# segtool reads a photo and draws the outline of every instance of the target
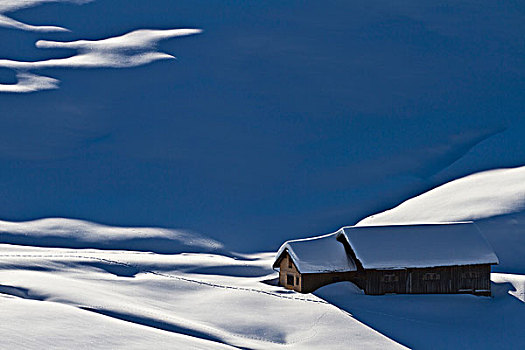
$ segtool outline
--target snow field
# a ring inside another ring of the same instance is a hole
[[[272,254],[264,254],[245,260],[207,254],[188,254],[166,255],[120,251],[74,250],[51,248],[32,248],[3,245],[0,249],[0,291],[8,304],[13,300],[53,305],[59,304],[55,311],[58,315],[63,312],[63,305],[74,307],[75,311],[68,307],[67,312],[82,313],[102,315],[119,324],[152,329],[161,334],[176,334],[181,337],[170,341],[184,345],[195,338],[195,347],[206,344],[260,349],[297,348],[330,349],[347,348],[348,344],[354,344],[359,348],[401,348],[397,344],[331,305],[314,296],[298,294],[261,282],[276,277],[270,269]],[[116,333],[108,339],[117,347],[124,342],[122,333]],[[16,344],[16,333],[6,332],[7,341]],[[75,339],[61,337],[64,344],[78,343]],[[78,325],[70,324],[68,333],[74,334]],[[202,275],[199,271],[211,267],[217,269],[213,274],[206,269]],[[39,316],[30,327],[39,327]],[[259,274],[265,267],[266,275],[246,277]],[[228,272],[224,275],[219,274],[221,267]],[[80,333],[89,338],[88,329]],[[13,313],[19,312],[13,305]]]

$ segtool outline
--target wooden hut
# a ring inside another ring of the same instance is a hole
[[[294,240],[286,242],[282,245],[278,252],[274,263],[273,268],[279,271],[279,283],[286,288],[305,293],[309,293],[322,286],[339,281],[350,280],[357,269],[353,261],[347,254],[343,244],[337,240],[335,234],[307,239]]]
[[[498,263],[498,259],[490,246],[473,223],[460,223],[381,226],[362,226],[344,227],[334,234],[312,239],[286,242],[280,249],[273,267],[279,267],[281,285],[302,292],[310,292],[324,285],[337,281],[345,280],[353,282],[367,294],[406,293],[420,294],[435,293],[468,293],[480,295],[490,295],[490,277],[491,265]]]
[[[490,295],[490,277],[491,265],[498,263],[498,259],[488,243],[472,222],[462,223],[348,227],[342,228],[337,234],[337,239],[343,243],[348,253],[356,263],[358,271],[357,278],[352,281],[369,294],[402,293],[468,293],[484,295]]]

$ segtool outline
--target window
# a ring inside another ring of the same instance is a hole
[[[294,275],[288,274],[287,275],[287,285],[292,285],[293,287],[294,283]]]
[[[423,280],[426,281],[435,281],[440,280],[440,274],[438,273],[425,273],[423,276]]]
[[[477,272],[473,272],[472,271],[468,272],[462,273],[462,278],[465,279],[474,279],[479,278],[479,274]]]
[[[291,268],[293,267],[293,263],[291,257],[288,257],[288,268],[292,269]]]
[[[300,285],[300,280],[299,276],[296,276],[296,285]]]
[[[382,282],[387,283],[392,283],[397,282],[399,281],[399,277],[397,275],[393,274],[386,274],[382,276]]]

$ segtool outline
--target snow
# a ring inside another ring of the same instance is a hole
[[[449,349],[455,348],[474,349],[516,348],[525,343],[522,320],[525,315],[525,260],[523,256],[525,249],[525,213],[523,209],[523,167],[512,169],[500,169],[474,174],[451,182],[413,198],[393,209],[368,217],[358,225],[397,225],[424,222],[477,219],[475,223],[497,254],[500,264],[492,267],[491,280],[492,298],[463,295],[389,295],[377,297],[362,295],[349,282],[334,284],[318,289],[315,294],[350,313],[363,322],[391,338],[411,348],[424,348]],[[359,226],[360,231],[375,230],[375,227]]]
[[[236,349],[234,347],[199,338],[154,328],[86,311],[76,307],[56,302],[46,302],[10,296],[6,294],[0,294],[0,305],[4,318],[0,325],[0,333],[5,340],[2,346],[9,346],[13,348],[28,349],[44,348],[49,349],[69,349],[73,348],[82,349],[145,349],[154,344],[156,349]],[[27,330],[21,331],[20,325],[28,325]]]
[[[442,223],[440,224],[402,225],[382,226],[356,226],[343,228],[338,235],[343,236],[351,246],[357,258],[366,269],[414,268],[425,267],[482,264],[497,264],[498,260],[493,250],[473,223]]]
[[[385,225],[409,223],[462,221],[477,220],[520,211],[525,205],[525,166],[507,169],[497,169],[473,174],[447,183],[404,202],[394,208],[381,213],[372,215],[358,222],[357,226]]]
[[[524,303],[525,303],[525,275],[508,274],[498,273],[493,273],[491,276],[493,282],[499,284],[506,284],[512,287],[508,289],[508,294],[514,297]]]
[[[497,170],[470,176],[414,199],[391,211],[363,220],[367,226],[474,220],[501,260],[493,269],[492,298],[457,295],[426,295],[366,296],[348,282],[320,288],[315,295],[303,295],[275,286],[274,254],[254,251],[275,251],[282,241],[312,232],[327,232],[393,206],[428,189],[477,171],[521,165],[525,156],[523,106],[523,11],[517,3],[507,2],[336,2],[207,2],[160,0],[153,7],[149,1],[96,1],[81,7],[56,4],[89,2],[81,0],[1,0],[0,5],[0,58],[5,58],[0,68],[2,121],[0,132],[0,215],[7,221],[57,216],[77,217],[132,227],[117,227],[59,219],[1,223],[0,292],[2,348],[191,348],[309,349],[366,348],[467,349],[522,348],[524,336],[525,213],[523,209],[523,168]],[[207,34],[174,41],[158,41],[179,27],[204,28]],[[177,64],[142,65],[159,60],[172,60],[174,51],[188,58]],[[144,226],[182,227],[212,235],[214,239],[189,231]],[[234,248],[254,253],[243,255],[229,251]]]
[[[351,314],[368,325],[409,348],[416,349],[520,349],[525,342],[525,334],[523,330],[523,318],[525,314],[525,305],[522,294],[517,295],[516,291],[524,291],[525,275],[491,274],[493,297],[483,297],[468,295],[395,295],[371,296],[362,294],[349,282],[341,282],[320,288],[314,294]]]
[[[371,327],[411,348],[428,348],[428,344],[437,349],[450,349],[454,348],[473,349],[517,348],[525,343],[522,320],[525,315],[525,261],[523,253],[525,249],[525,214],[523,210],[524,167],[512,169],[499,169],[478,173],[451,182],[415,197],[388,211],[370,216],[361,221],[358,225],[390,225],[457,220],[477,219],[475,224],[493,248],[499,259],[500,264],[492,267],[491,282],[492,298],[461,295],[396,295],[376,297],[360,295],[343,283],[320,288],[315,294],[347,311]],[[361,226],[359,230],[376,229],[372,227]]]
[[[70,32],[30,32],[2,27],[0,57],[12,64],[55,62],[81,55],[80,49],[66,49],[64,45],[86,41],[95,45],[140,29],[203,28],[206,34],[158,42],[158,52],[180,57],[179,63],[169,60],[128,69],[74,69],[70,66],[40,68],[30,73],[60,80],[30,88],[2,87],[3,91],[47,89],[43,92],[20,95],[2,93],[0,103],[7,116],[0,134],[0,156],[7,160],[0,170],[7,180],[1,190],[2,217],[12,221],[54,216],[75,217],[121,225],[154,225],[189,228],[212,235],[238,250],[276,250],[284,240],[302,237],[308,232],[331,232],[441,183],[481,169],[523,164],[523,80],[516,79],[523,53],[520,28],[524,15],[511,3],[448,5],[413,1],[393,6],[385,3],[331,2],[322,6],[316,1],[275,3],[261,11],[262,2],[219,2],[209,5],[203,2],[162,0],[155,6],[143,0],[126,7],[124,1],[93,1],[83,7],[64,2],[1,1],[3,14],[22,22],[68,28]],[[12,69],[0,68],[0,83],[16,83]],[[38,41],[59,44],[47,50],[33,45]],[[119,51],[115,62],[138,59],[131,51],[124,59]],[[246,227],[252,227],[252,239],[243,240]],[[33,200],[37,192],[42,200]]]
[[[351,258],[347,256],[343,244],[336,240],[336,233],[322,236],[304,239],[293,240],[285,242],[278,250],[274,264],[274,267],[278,267],[277,263],[282,254],[287,251],[290,255],[300,273],[306,273],[339,272],[355,271],[356,267]]]
[[[80,220],[56,218],[43,219],[25,222],[14,222],[0,221],[0,235],[3,243],[49,247],[93,248],[104,249],[111,249],[115,246],[122,250],[148,251],[160,253],[201,252],[211,252],[229,254],[223,247],[221,243],[193,232],[182,230],[142,227],[114,227]]]
[[[9,84],[0,84],[0,92],[32,92],[40,90],[53,89],[58,87],[56,79],[30,74],[25,71],[49,68],[124,68],[140,66],[151,63],[155,61],[176,58],[171,55],[157,50],[157,42],[176,37],[192,35],[200,33],[201,29],[178,29],[160,30],[140,29],[115,37],[98,40],[80,40],[69,42],[63,42],[43,40],[36,41],[36,47],[47,49],[74,49],[78,53],[70,57],[31,62],[27,61],[17,61],[5,59],[0,59],[0,67],[12,69],[17,71],[18,83],[13,85]]]
[[[28,349],[93,347],[98,348],[152,348],[188,348],[225,349],[230,348],[271,349],[346,349],[350,343],[357,348],[394,349],[403,347],[314,295],[304,295],[283,289],[268,282],[277,277],[271,268],[273,253],[260,253],[238,258],[206,253],[158,254],[145,252],[120,250],[116,244],[107,249],[46,248],[0,244],[0,303],[4,319],[0,322],[0,333],[4,347],[23,347]],[[32,239],[37,243],[41,236],[35,235]],[[24,322],[22,327],[14,319]]]
[[[22,69],[65,68],[69,67],[80,68],[100,68],[107,67],[116,68],[133,67],[150,63],[159,60],[176,58],[172,55],[156,51],[157,42],[176,37],[192,35],[200,33],[201,29],[174,29],[162,30],[140,29],[119,36],[96,40],[80,40],[69,42],[64,42],[40,40],[35,43],[36,47],[45,49],[58,48],[78,50],[78,54],[65,58],[31,62],[8,60],[0,60],[0,67],[15,69]]]
[[[9,27],[22,30],[42,32],[56,32],[67,31],[67,29],[59,26],[39,26],[31,25],[15,20],[12,18],[5,15],[7,13],[16,11],[21,9],[35,6],[46,3],[57,2],[69,2],[79,4],[81,4],[89,2],[93,0],[2,0],[0,3],[0,27]]]
[[[18,319],[32,332],[21,332],[18,323],[0,321],[0,333],[6,347],[22,346],[29,349],[85,347],[108,348],[186,348],[225,349],[235,347],[262,349],[344,349],[350,346],[361,349],[427,348],[428,344],[437,349],[457,348],[476,349],[510,348],[525,342],[522,326],[525,309],[525,282],[523,252],[525,217],[520,212],[509,215],[483,219],[477,223],[489,238],[499,237],[496,252],[504,257],[497,273],[491,273],[493,298],[467,295],[399,295],[369,296],[347,281],[319,288],[314,294],[300,294],[275,285],[276,274],[271,268],[275,255],[271,253],[229,254],[218,242],[190,232],[152,228],[113,227],[83,221],[54,218],[25,222],[0,222],[0,238],[5,244],[0,244],[0,303],[6,320]],[[388,231],[389,236],[410,232],[408,244],[425,241],[430,248],[443,248],[438,243],[445,241],[472,245],[478,254],[488,246],[481,244],[479,233],[471,223],[441,224],[413,225],[409,231],[405,226],[347,227],[342,229],[358,242],[373,243],[372,236]],[[319,237],[287,242],[290,248],[303,256],[333,259],[327,252],[343,245],[335,240],[335,233]],[[165,238],[173,245],[162,255],[143,248],[147,241],[166,243]],[[135,238],[143,238],[143,244],[131,246]],[[433,258],[429,250],[419,261]]]
[[[523,233],[525,225],[525,213],[523,209],[525,202],[525,166],[516,168],[498,169],[477,173],[449,182],[408,200],[393,208],[384,212],[372,215],[360,221],[356,226],[377,225],[389,225],[432,222],[441,222],[453,220],[475,220],[476,225],[494,250],[499,260],[499,265],[493,267],[494,271],[502,272],[525,273],[525,260],[522,255],[525,250],[525,237]]]
[[[493,266],[493,271],[500,272],[521,274],[525,274],[525,260],[523,252],[525,252],[525,212],[520,212],[512,214],[479,220],[476,223],[495,251],[499,260],[499,265]]]
[[[54,89],[58,88],[59,81],[53,78],[34,74],[27,72],[19,72],[16,74],[17,80],[18,80],[16,84],[0,84],[0,92],[4,92],[23,93]]]

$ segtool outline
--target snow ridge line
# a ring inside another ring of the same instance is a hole
[[[215,288],[228,289],[263,294],[284,299],[294,300],[331,305],[329,302],[321,299],[317,300],[308,298],[295,297],[276,294],[272,292],[262,290],[253,288],[239,287],[213,283],[196,279],[185,277],[168,274],[152,270],[144,269],[141,266],[115,260],[104,258],[81,255],[57,254],[58,255],[35,254],[0,254],[0,257],[31,258],[73,258],[99,261],[111,264],[134,268],[143,273],[155,275],[167,278],[175,279],[180,281],[202,285]]]

